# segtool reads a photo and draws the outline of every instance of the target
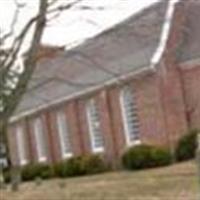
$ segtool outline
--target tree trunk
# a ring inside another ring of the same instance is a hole
[[[0,123],[0,145],[1,151],[0,149],[2,156],[3,154],[2,159],[7,159],[7,163],[8,167],[9,167],[11,163],[9,148],[8,137],[7,132],[8,124],[8,120],[2,120],[1,118]],[[1,186],[4,182],[3,169],[4,168],[3,164],[1,165],[0,166],[0,184]]]
[[[199,188],[200,186],[200,131],[197,136],[197,142],[198,146],[197,144],[197,151],[196,156],[197,162],[198,174]]]
[[[11,168],[12,168],[12,172],[19,171],[14,169],[17,167],[12,166],[9,149],[7,131],[9,120],[15,111],[26,90],[28,86],[28,83],[36,67],[37,62],[36,57],[37,52],[40,44],[43,33],[45,27],[46,19],[48,4],[48,0],[40,0],[39,6],[38,17],[35,24],[35,28],[32,39],[31,44],[26,56],[25,61],[24,63],[25,67],[24,71],[20,77],[15,89],[6,101],[4,107],[3,113],[0,116],[1,117],[0,122],[0,140],[6,148],[6,155],[8,159],[8,162]],[[18,173],[13,173],[17,175],[18,177]],[[1,168],[1,173],[2,171],[2,166]]]

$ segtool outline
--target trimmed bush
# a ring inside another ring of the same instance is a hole
[[[179,161],[183,161],[187,160],[192,159],[195,157],[195,154],[197,146],[197,135],[199,131],[197,130],[191,130],[178,141],[175,152],[176,160]]]
[[[84,175],[89,174],[94,174],[102,172],[106,170],[106,167],[103,161],[100,156],[96,155],[91,155],[89,156],[80,156],[71,158],[66,161],[61,162],[54,165],[54,170],[55,176],[62,177],[62,178],[67,177],[71,177]]]
[[[64,178],[65,177],[77,176],[84,175],[85,173],[83,166],[82,159],[82,157],[80,156],[76,157],[74,157],[69,159],[65,161],[63,161],[54,165],[54,170],[55,176],[62,177]]]
[[[48,179],[54,177],[62,177],[60,178],[79,176],[89,174],[94,174],[106,171],[108,169],[105,164],[102,158],[98,155],[89,155],[87,156],[82,156],[74,157],[51,166],[47,164],[29,164],[21,168],[20,172],[22,181],[30,181],[40,179]],[[7,170],[3,172],[5,173],[6,182],[10,182],[10,172]]]
[[[66,175],[70,177],[73,176],[80,176],[86,174],[84,169],[83,162],[83,157],[79,156],[78,157],[74,157],[69,159],[66,164]]]
[[[9,169],[5,169],[4,171],[3,169],[3,174],[5,182],[6,183],[10,183],[11,179],[11,173]]]
[[[133,170],[149,168],[155,167],[168,165],[171,163],[172,157],[169,151],[161,148],[142,144],[144,145],[138,145],[130,148],[123,154],[122,159],[122,163],[125,168],[129,170]]]
[[[103,172],[107,170],[108,170],[108,168],[105,164],[105,163],[101,157],[100,155],[89,155],[91,156],[87,156],[83,157],[83,167],[86,174],[95,174]]]
[[[21,176],[23,181],[28,181],[36,179],[38,177],[42,179],[47,179],[52,177],[53,175],[53,171],[51,167],[47,164],[29,164],[25,166],[21,169]]]

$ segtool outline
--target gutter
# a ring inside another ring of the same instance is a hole
[[[170,30],[172,25],[175,8],[175,5],[181,0],[169,0],[169,2],[165,17],[165,21],[163,25],[160,40],[158,46],[151,59],[150,66],[145,67],[136,71],[118,77],[107,81],[104,84],[91,87],[82,91],[66,97],[61,98],[55,101],[38,107],[34,109],[31,109],[20,114],[16,116],[11,117],[10,122],[11,123],[13,123],[18,120],[26,116],[31,115],[39,111],[47,108],[51,106],[54,106],[61,103],[65,101],[68,101],[88,93],[91,93],[104,88],[104,87],[109,86],[137,75],[145,71],[149,71],[150,70],[154,72],[156,71],[156,66],[160,61],[163,55],[166,48],[168,39],[170,34]]]

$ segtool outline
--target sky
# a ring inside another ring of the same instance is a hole
[[[63,12],[61,15],[50,23],[45,30],[42,40],[43,43],[53,45],[63,45],[72,46],[82,41],[86,38],[92,37],[125,19],[131,15],[138,12],[147,7],[153,3],[157,2],[159,0],[85,0],[83,5],[88,5],[92,7],[104,6],[104,11],[95,9],[84,11],[79,9],[75,9],[68,11]],[[14,14],[15,8],[14,0],[0,0],[0,29],[4,31],[8,31]],[[30,17],[37,13],[38,5],[38,0],[17,0],[21,3],[26,3],[26,6],[21,10],[15,32],[16,36],[21,29]],[[59,3],[65,3],[73,0],[60,0]]]

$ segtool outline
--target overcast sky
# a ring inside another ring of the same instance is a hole
[[[46,28],[43,38],[43,43],[47,43],[53,45],[57,45],[70,44],[81,40],[85,38],[90,37],[97,34],[103,30],[108,28],[121,21],[133,14],[158,1],[159,0],[85,0],[84,3],[85,4],[93,6],[104,6],[104,11],[93,10],[85,11],[77,10],[79,9],[64,12],[61,16],[52,22],[49,27]],[[13,1],[15,0],[0,0],[0,28],[4,30],[4,31],[8,30],[9,25],[11,22],[15,8]],[[17,28],[15,29],[20,30],[27,20],[37,12],[37,8],[38,0],[18,0],[18,2],[25,2],[28,4],[23,9],[19,17],[19,22]],[[59,0],[65,3],[70,0]]]

